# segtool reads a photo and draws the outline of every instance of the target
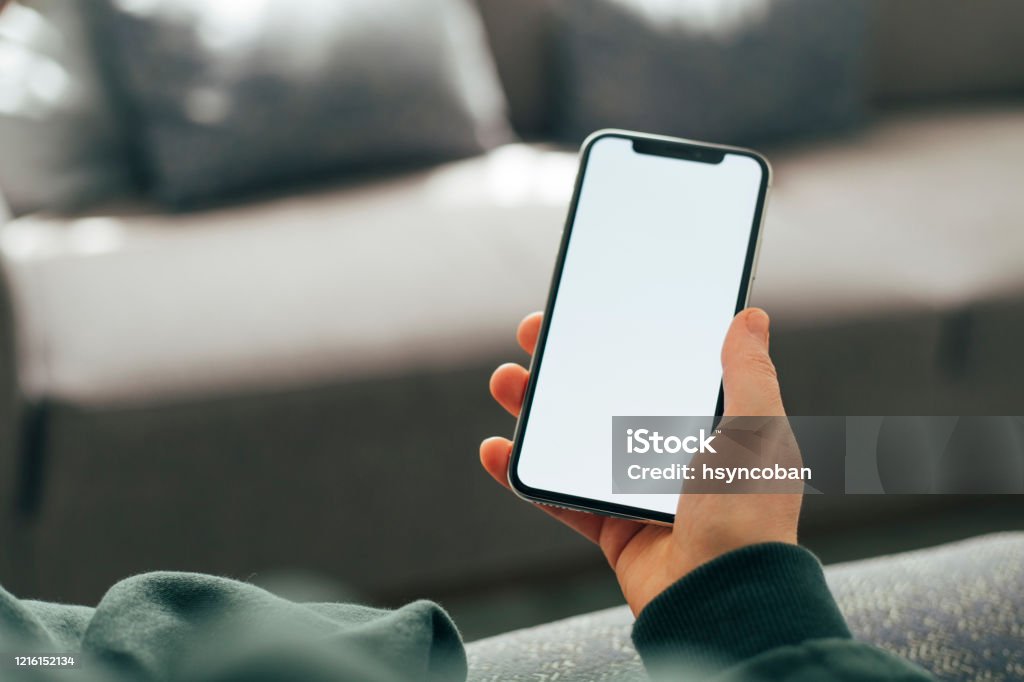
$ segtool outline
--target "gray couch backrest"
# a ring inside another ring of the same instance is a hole
[[[894,103],[914,99],[1024,93],[1024,2],[1015,0],[869,0],[871,6],[868,57],[870,66],[868,86],[871,100]],[[513,124],[524,137],[539,137],[549,130],[557,75],[551,49],[557,39],[555,16],[559,0],[476,0],[488,31],[500,76],[506,89]]]
[[[874,99],[880,101],[1024,93],[1024,2],[1012,0],[873,0],[870,26],[872,75],[870,86]]]

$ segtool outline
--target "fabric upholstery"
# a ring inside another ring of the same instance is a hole
[[[875,644],[926,668],[942,680],[1016,679],[1024,669],[1024,654],[1019,645],[1024,603],[1024,534],[993,535],[927,550],[826,567],[827,580],[856,638]],[[633,618],[627,607],[618,607],[468,644],[471,682],[512,682],[555,678],[562,681],[639,682],[647,678],[629,639]]]
[[[22,475],[22,462],[19,456],[20,446],[24,443],[21,420],[23,416],[18,379],[15,322],[13,303],[6,273],[0,267],[0,435],[0,508],[0,537],[8,540],[12,549],[18,548],[16,536],[18,532],[15,518]],[[16,556],[12,550],[0,552],[0,575],[13,575],[16,570]]]
[[[109,0],[109,12],[98,12],[96,44],[103,46],[119,102],[128,111],[155,195],[178,206],[271,186],[280,191],[282,183],[346,171],[380,172],[401,164],[432,162],[476,154],[510,138],[504,100],[479,18],[468,0],[277,0],[256,4],[207,3],[190,0],[144,3]]]
[[[43,288],[25,287],[23,329],[36,335],[22,360],[36,366],[30,392],[46,401],[45,481],[32,520],[37,564],[22,592],[91,602],[118,576],[157,567],[236,575],[301,565],[330,575],[362,594],[393,596],[403,590],[590,556],[589,544],[500,490],[479,469],[474,452],[483,436],[511,431],[512,421],[487,397],[487,380],[497,359],[523,357],[512,336],[516,321],[542,302],[576,160],[570,155],[514,146],[475,160],[367,187],[341,189],[190,216],[123,216],[113,220],[85,219],[68,230],[39,218],[19,248],[13,224],[8,247],[25,249],[22,265],[6,264]],[[89,331],[63,360],[34,353],[63,335],[43,311],[66,300],[69,327]],[[104,556],[98,571],[80,571],[58,557],[69,550]],[[71,371],[62,390],[48,380],[58,364]],[[75,302],[64,298],[87,281],[93,282]],[[394,529],[393,541],[380,542],[380,527]],[[464,547],[475,547],[473,561],[466,561]],[[56,273],[83,278],[73,285]],[[63,237],[78,232],[78,247]],[[488,509],[488,514],[465,514],[466,509]],[[100,323],[101,309],[115,316]]]
[[[1012,340],[1024,333],[1016,304],[1024,287],[1018,261],[1024,249],[1024,233],[1017,229],[1021,198],[1012,188],[1024,181],[1024,172],[1017,160],[1024,151],[1024,114],[1016,104],[925,114],[905,113],[880,121],[862,136],[775,154],[766,150],[775,167],[775,183],[769,201],[763,245],[751,302],[771,312],[780,333],[773,335],[773,355],[779,368],[788,410],[796,415],[840,408],[849,414],[1021,414],[1024,398],[996,379],[999,367],[1014,367]],[[889,377],[882,392],[878,376]]]
[[[576,167],[575,154],[513,144],[486,155],[375,183],[350,185],[184,215],[167,214],[148,207],[130,207],[69,219],[37,216],[9,224],[1,236],[17,299],[21,299],[25,382],[30,393],[79,404],[112,405],[168,402],[178,398],[335,383],[426,369],[459,368],[513,349],[511,334],[519,317],[543,304]],[[203,343],[181,343],[198,333]]]
[[[592,560],[592,548],[511,496],[499,496],[473,462],[480,438],[512,431],[513,422],[487,396],[487,378],[497,362],[526,359],[511,337],[518,318],[543,306],[576,163],[575,153],[513,144],[479,157],[400,177],[171,217],[140,206],[69,219],[40,216],[20,218],[0,230],[0,249],[16,307],[21,387],[37,405],[41,437],[26,457],[41,474],[33,491],[26,578],[47,598],[89,602],[127,573],[163,568],[241,575],[299,564],[337,577],[357,591],[388,596],[477,576]],[[1010,107],[890,117],[858,138],[768,153],[776,173],[753,300],[773,315],[773,351],[790,413],[1021,414],[1020,374],[1013,354],[1024,329],[1019,222],[1024,112]],[[875,501],[830,512],[815,505],[806,523],[872,512]],[[372,482],[381,479],[412,508],[430,508],[430,515],[401,515]],[[354,517],[401,530],[402,543],[380,543],[372,524],[352,523]],[[66,559],[86,552],[105,557],[87,572]],[[471,558],[457,551],[466,541],[475,548]],[[364,556],[343,551],[350,546],[369,547]],[[278,499],[303,499],[301,506],[272,503]]]
[[[508,330],[522,313],[542,307],[576,166],[575,153],[513,144],[481,157],[378,183],[350,186],[181,216],[127,208],[69,220],[42,216],[17,220],[0,232],[0,241],[19,306],[23,375],[28,392],[82,404],[158,403],[185,396],[230,394],[240,390],[288,388],[314,379],[327,383],[369,376],[383,368],[397,374],[425,366],[444,368],[492,358],[509,345]],[[767,154],[776,166],[753,302],[768,309],[777,324],[772,343],[795,415],[814,407],[860,411],[869,399],[882,411],[939,409],[919,402],[925,396],[954,409],[959,382],[974,368],[1007,366],[1019,326],[1010,301],[1024,286],[1016,256],[1024,247],[1015,219],[1019,212],[1024,113],[1014,107],[931,115],[893,117],[857,139]],[[963,311],[977,311],[968,337],[987,350],[951,358],[947,336],[962,335]],[[895,378],[881,397],[873,384],[879,370]],[[198,328],[206,343],[178,344]],[[233,259],[231,280],[224,278],[225,259]],[[346,316],[323,315],[325,309],[345,310]],[[178,276],[185,263],[190,277]]]
[[[574,145],[594,130],[607,127],[633,129],[703,140],[753,143],[788,136],[832,132],[850,127],[861,119],[864,101],[863,74],[866,16],[864,5],[858,0],[843,0],[822,5],[809,0],[787,0],[769,3],[761,0],[736,0],[714,3],[654,3],[643,0],[573,0],[562,3],[558,34],[559,74],[557,133]]]
[[[983,95],[1010,96],[1024,94],[1024,5],[1014,0],[983,0],[967,3],[950,0],[872,0],[869,52],[871,63],[871,86],[876,100],[891,101],[949,98]]]
[[[1024,44],[1022,8],[1015,0],[986,0],[966,5],[955,0],[912,0],[908,1],[870,0],[867,5],[868,28],[864,45],[866,70],[864,83],[870,101],[902,101],[927,98],[947,98],[970,95],[1013,95],[1024,91]],[[529,137],[550,132],[557,112],[558,89],[566,84],[561,80],[557,46],[561,29],[558,25],[559,5],[548,0],[477,0],[489,35],[496,62],[509,102],[511,119],[520,133]]]
[[[949,330],[959,338],[967,340],[969,349],[961,353],[951,350],[947,353],[950,378],[955,378],[958,390],[973,395],[972,402],[978,406],[978,414],[1004,414],[1008,406],[1018,407],[1021,398],[1020,381],[1015,388],[999,379],[1021,364],[1020,349],[1024,347],[1024,327],[1017,322],[1024,316],[1024,304],[1019,295],[1014,295],[1011,288],[1008,287],[976,305],[965,307]],[[947,403],[951,402],[947,385]],[[1018,410],[1011,414],[1021,414]]]
[[[551,0],[477,0],[482,19],[486,27],[497,68],[509,101],[509,116],[517,131],[527,138],[536,138],[550,132],[552,120],[552,99],[555,93],[553,47],[557,37],[554,25],[556,3]]]

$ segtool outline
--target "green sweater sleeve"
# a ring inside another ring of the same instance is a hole
[[[640,614],[633,629],[633,641],[651,675],[660,680],[706,679],[741,680],[776,679],[857,682],[861,680],[931,680],[925,671],[891,654],[854,640],[827,586],[820,563],[808,550],[778,542],[750,546],[728,553],[698,568],[661,593]]]

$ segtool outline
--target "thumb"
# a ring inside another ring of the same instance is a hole
[[[750,308],[738,314],[731,323],[724,342],[722,353],[723,379],[726,416],[785,416],[782,402],[775,367],[769,355],[769,317],[762,309]]]

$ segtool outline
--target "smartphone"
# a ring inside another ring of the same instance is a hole
[[[536,502],[623,517],[672,523],[679,495],[653,494],[616,494],[612,493],[611,440],[612,416],[665,415],[709,416],[722,414],[723,401],[720,353],[724,336],[734,315],[746,306],[755,275],[764,207],[770,185],[770,166],[762,155],[745,149],[627,131],[601,130],[588,137],[581,149],[581,162],[515,436],[508,480],[519,496]]]

